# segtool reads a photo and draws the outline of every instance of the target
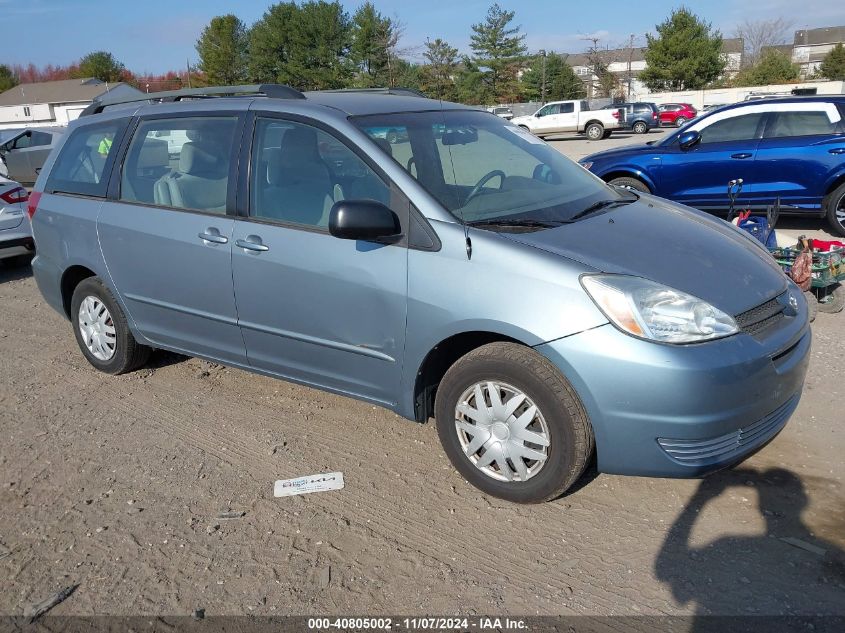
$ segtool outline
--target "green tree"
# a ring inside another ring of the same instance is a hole
[[[740,72],[732,83],[737,86],[758,86],[792,82],[798,79],[799,72],[797,66],[793,64],[789,58],[779,51],[770,49],[762,53],[758,61],[755,65]]]
[[[432,97],[450,101],[457,98],[455,82],[455,76],[458,71],[458,50],[439,38],[434,40],[426,39],[423,55],[427,63],[422,69],[422,86],[424,91]]]
[[[455,78],[455,100],[462,103],[477,105],[483,104],[487,99],[487,93],[484,84],[484,73],[473,61],[470,57],[464,56],[459,64]]]
[[[290,83],[291,79],[287,71],[286,65],[290,59],[293,35],[300,8],[293,2],[281,2],[269,7],[260,20],[254,24],[249,33],[248,58],[248,70],[251,80],[261,83]]]
[[[423,72],[424,68],[422,65],[409,62],[403,58],[396,57],[393,62],[393,73],[395,86],[414,89],[420,91],[424,91],[423,80]]]
[[[16,86],[19,82],[16,76],[8,66],[4,65],[0,65],[0,92],[4,92]]]
[[[482,82],[484,89],[484,98],[500,102],[515,100],[519,91],[517,73],[527,48],[524,43],[525,35],[520,33],[520,26],[510,27],[515,13],[504,10],[495,2],[488,10],[484,22],[472,25],[470,44],[474,56],[472,61],[482,73]]]
[[[199,56],[199,68],[205,75],[210,85],[235,85],[245,82],[247,75],[247,52],[248,40],[246,27],[242,21],[233,14],[214,17],[202,32],[196,44],[196,49]]]
[[[369,87],[390,85],[390,75],[392,58],[391,43],[395,42],[394,33],[395,29],[394,22],[377,11],[372,2],[367,1],[355,13],[352,19],[352,38],[350,50],[350,57],[357,70],[357,83],[362,87]]]
[[[668,19],[656,26],[657,35],[648,34],[645,56],[647,67],[639,77],[652,91],[671,90],[693,90],[700,89],[719,77],[723,72],[726,62],[722,52],[722,39],[721,34],[686,8],[682,7],[673,11]]]
[[[842,43],[838,43],[825,57],[819,69],[821,75],[831,80],[845,80],[845,48]]]
[[[522,77],[525,97],[533,101],[540,101],[543,97],[543,67],[545,63],[545,101],[577,99],[585,97],[585,88],[583,82],[566,62],[564,57],[551,51],[544,60],[543,56],[534,57],[529,68]]]
[[[93,77],[105,82],[116,82],[120,81],[125,68],[123,64],[116,60],[114,56],[110,53],[105,51],[96,51],[84,56],[78,63],[77,67],[72,74],[74,78],[86,78]]]
[[[292,85],[307,90],[333,89],[347,87],[350,81],[352,68],[347,58],[350,44],[351,28],[349,17],[345,12],[339,2],[327,2],[323,0],[305,2],[300,6],[291,38],[291,48],[287,69]]]

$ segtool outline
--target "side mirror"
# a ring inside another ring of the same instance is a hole
[[[701,141],[701,134],[697,131],[688,131],[681,134],[678,139],[679,145],[682,150],[686,150],[691,148]]]
[[[372,200],[343,200],[335,203],[330,211],[329,220],[329,231],[331,235],[341,239],[360,240],[375,240],[380,238],[395,237],[401,234],[401,226],[397,215],[383,204]]]

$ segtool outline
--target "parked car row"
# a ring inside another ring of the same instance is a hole
[[[588,100],[568,100],[547,103],[531,115],[511,118],[511,122],[541,138],[566,133],[574,133],[585,134],[591,141],[610,137],[613,131],[624,129],[625,109],[619,108],[591,110]]]

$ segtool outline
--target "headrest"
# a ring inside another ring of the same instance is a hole
[[[169,160],[168,145],[166,141],[148,138],[142,144],[138,157],[137,164],[137,169],[143,169],[169,167]]]
[[[384,151],[390,156],[392,157],[392,146],[388,140],[384,138],[374,138],[375,143]]]
[[[179,171],[183,173],[197,175],[211,175],[215,177],[222,177],[218,172],[220,160],[206,148],[200,148],[196,142],[193,142],[183,144],[180,154],[179,167]]]
[[[286,131],[282,138],[280,155],[282,169],[286,168],[295,167],[304,161],[322,161],[319,155],[316,131],[303,127],[295,127]]]

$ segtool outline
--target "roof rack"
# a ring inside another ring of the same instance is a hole
[[[384,87],[376,87],[374,88],[348,88],[323,90],[317,92],[334,93],[357,93],[384,94],[421,97],[428,98],[425,94],[415,89],[403,87],[394,87],[390,88]]]
[[[185,99],[198,99],[214,97],[229,96],[261,95],[272,98],[287,99],[306,99],[305,94],[287,85],[275,84],[254,84],[252,85],[243,85],[216,87],[193,88],[142,94],[124,98],[102,99],[97,99],[80,113],[80,117],[97,114],[109,107],[125,104],[147,102],[173,102]]]

